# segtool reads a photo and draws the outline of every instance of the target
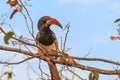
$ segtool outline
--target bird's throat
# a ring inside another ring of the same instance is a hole
[[[54,41],[54,39],[52,35],[52,31],[49,29],[42,29],[44,30],[40,31],[40,35],[39,42],[44,45],[47,46],[51,45]]]

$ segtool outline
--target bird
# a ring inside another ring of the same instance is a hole
[[[36,42],[37,45],[42,44],[42,46],[46,49],[48,49],[48,51],[55,51],[57,53],[59,49],[58,46],[58,42],[55,34],[50,28],[51,25],[56,25],[61,28],[63,28],[59,21],[57,19],[49,17],[50,16],[44,16],[40,18],[38,22],[38,32],[36,36],[36,38],[37,44]],[[52,63],[52,65],[48,63],[48,65],[50,70],[51,76],[51,80],[57,80],[55,79],[60,80],[59,74],[57,70],[57,68],[55,64],[56,63]],[[42,54],[43,53],[44,55],[45,51],[46,50],[41,49],[39,49],[38,47],[38,54]],[[54,57],[49,57],[52,58],[56,58]],[[42,50],[44,51],[42,52],[41,50]]]

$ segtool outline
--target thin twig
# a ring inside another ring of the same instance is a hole
[[[25,44],[24,46],[28,51],[32,53],[32,52]]]
[[[26,15],[22,12],[21,12],[25,20],[27,29],[28,29],[28,31],[32,36],[32,34],[29,27]]]
[[[7,23],[8,22],[4,22],[7,20],[8,16],[8,14],[6,13],[0,16],[0,20],[3,22],[0,23],[0,27],[1,26]]]
[[[62,65],[62,67],[61,67],[59,72],[61,79],[65,78],[66,80],[67,77],[63,75],[63,73],[66,69],[66,65]]]
[[[39,68],[41,76],[41,79],[43,80],[43,72],[41,66],[41,60],[39,60]]]
[[[73,71],[68,68],[70,67],[67,67],[67,70],[76,76],[81,80],[86,80],[84,79],[77,74]]]
[[[91,52],[93,48],[90,48],[90,49],[87,54],[84,55],[84,57],[87,57]]]
[[[13,39],[17,40],[17,41],[30,46],[35,46],[35,44],[32,44],[19,39],[15,37],[10,37]],[[6,35],[6,32],[1,28],[3,27],[0,27],[0,31],[5,35]]]
[[[0,80],[2,80],[3,75],[4,77],[3,73],[6,66],[4,65],[1,70],[0,73]]]
[[[47,76],[47,77],[51,77],[51,76],[43,71],[42,72],[41,64],[41,60],[39,60],[39,67],[41,74],[43,80],[43,74]]]
[[[15,36],[16,36],[14,29],[12,28],[10,24],[9,25],[10,29],[11,29]]]
[[[30,70],[29,66],[28,64],[26,69],[27,71],[27,76],[28,80],[32,80],[30,74],[30,72],[29,68]]]
[[[26,63],[28,64],[30,69],[37,75],[40,76],[40,74],[36,71],[35,70],[29,62]]]
[[[70,26],[70,24],[69,22],[66,26],[67,30],[64,41],[63,46],[63,53],[65,50],[65,48],[68,35]]]
[[[32,36],[34,39],[35,40],[34,34],[34,30],[33,23],[32,19],[27,9],[24,5],[21,0],[19,0],[22,5],[24,8],[31,22],[31,24],[32,32],[30,32]]]
[[[63,47],[62,43],[63,44],[62,40],[62,36],[60,37],[61,41],[61,47],[60,45],[61,49],[62,52],[63,48],[62,45]]]

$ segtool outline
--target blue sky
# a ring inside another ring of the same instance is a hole
[[[37,22],[40,17],[47,15],[55,18],[59,20],[63,26],[64,27],[69,21],[71,26],[70,29],[70,31],[68,37],[66,48],[73,48],[68,52],[70,55],[79,56],[83,56],[88,53],[91,48],[92,48],[91,52],[90,53],[87,57],[95,57],[108,59],[116,61],[119,61],[120,57],[119,48],[120,50],[120,41],[111,41],[110,38],[111,35],[117,35],[117,30],[116,32],[117,24],[113,23],[115,19],[119,18],[120,16],[120,1],[118,0],[50,0],[52,1],[44,0],[32,0],[29,2],[28,3],[32,5],[31,7],[27,7],[30,14],[33,20],[34,24],[35,34],[37,33]],[[8,20],[8,24],[3,27],[7,30],[9,30],[7,26],[10,23],[18,34],[23,34],[28,37],[29,37],[29,33],[28,35],[27,31],[22,31],[27,28],[25,28],[25,23],[21,14],[19,13],[17,13],[12,20]],[[1,5],[0,10],[0,15],[6,13],[11,13],[13,9],[11,9],[9,5],[7,5],[5,0],[0,0],[1,3],[0,4]],[[101,68],[109,69],[113,69],[112,65],[110,64],[106,64],[91,62],[82,62],[83,64],[100,67]],[[53,26],[51,28],[56,34],[59,41],[60,41],[60,36],[66,35],[65,34],[60,28]],[[100,78],[100,80],[113,80],[118,76],[106,76],[101,75]],[[25,65],[20,65],[23,66],[18,68],[14,68],[20,72],[20,73],[22,72],[18,69],[20,68],[21,70],[22,68]],[[82,73],[82,74],[86,79],[87,77],[87,73]],[[31,62],[34,66],[34,62],[31,61]],[[18,78],[20,77],[15,76]],[[4,11],[3,9],[4,7]]]

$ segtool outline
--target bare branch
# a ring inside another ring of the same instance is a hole
[[[27,62],[28,66],[28,68],[30,68],[36,75],[40,76],[40,74],[36,71],[35,70],[29,62]]]
[[[43,74],[47,76],[47,77],[51,77],[51,76],[43,71],[41,67],[41,61],[39,61],[39,69],[41,73],[42,78],[43,80]]]
[[[106,70],[92,67],[83,65],[81,64],[76,63],[74,64],[76,65],[72,66],[71,65],[66,62],[68,61],[64,61],[62,64],[60,60],[52,60],[52,62],[60,64],[69,66],[78,68],[84,70],[91,71],[95,72],[96,71],[100,73],[101,74],[111,75],[115,75],[120,73],[120,70]]]
[[[61,41],[61,45],[60,46],[62,52],[63,49],[62,45],[63,47],[62,36],[60,37]]]
[[[18,52],[18,53],[31,56],[35,56],[36,55],[31,52],[24,50],[19,49],[17,48],[13,48],[2,46],[0,46],[0,50],[2,50],[14,52]]]
[[[81,80],[86,80],[84,79],[77,74],[73,71],[71,70],[67,67],[67,70],[76,76]]]
[[[31,22],[32,33],[31,31],[29,31],[32,36],[34,39],[35,40],[34,34],[34,30],[33,23],[32,19],[27,9],[24,5],[21,0],[19,0],[22,5],[24,8]]]
[[[26,23],[26,27],[27,27],[29,33],[32,34],[28,25],[28,23],[26,15],[22,12],[21,12],[24,18]]]
[[[70,26],[70,23],[68,23],[65,28],[66,29],[67,27],[67,30],[64,41],[63,46],[63,53],[65,50],[65,48],[68,35]]]
[[[99,58],[88,58],[80,57],[76,57],[70,56],[74,58],[73,59],[81,60],[94,61],[99,61],[109,63],[120,66],[120,63],[118,62],[117,62],[110,60]]]
[[[15,37],[13,37],[11,38],[17,40],[17,41],[30,46],[35,46],[35,44],[32,44],[28,42],[26,42]],[[3,27],[0,27],[0,31],[5,35],[6,35],[6,32],[1,28]]]
[[[90,49],[87,54],[84,55],[84,57],[87,57],[90,53],[93,48],[90,48]]]
[[[13,65],[20,64],[27,61],[31,59],[33,59],[33,57],[29,57],[21,61],[17,62],[1,62],[0,60],[0,64],[2,64]]]
[[[3,50],[9,51],[16,52],[27,55],[32,56],[37,56],[31,52],[28,51],[15,48],[6,47],[2,46],[0,46],[0,49]],[[98,58],[88,58],[76,57],[70,56],[74,58],[73,59],[83,60],[94,61],[100,61],[110,63],[117,65],[119,65],[120,67],[120,63],[118,62],[116,62],[109,60]],[[48,55],[49,55],[49,54],[48,53]],[[51,54],[51,56],[52,56],[52,55]]]
[[[87,66],[76,62],[72,62],[76,64],[73,66],[66,61],[68,60],[64,60],[62,63],[61,60],[55,59],[53,59],[51,60],[50,56],[64,57],[64,55],[54,54],[55,53],[62,53],[66,52],[66,44],[69,31],[70,27],[70,23],[67,24],[65,28],[66,29],[66,33],[64,38],[64,42],[62,42],[62,37],[61,40],[61,48],[62,52],[57,52],[51,51],[40,44],[39,45],[39,46],[35,44],[36,42],[37,44],[37,42],[34,36],[34,28],[32,19],[26,7],[23,3],[22,0],[19,0],[20,4],[21,5],[22,5],[25,11],[25,13],[21,12],[25,20],[26,26],[28,30],[28,33],[32,36],[33,40],[35,43],[34,44],[30,43],[30,39],[27,40],[29,41],[22,40],[22,37],[21,39],[15,36],[11,37],[13,39],[17,42],[18,42],[24,45],[27,50],[24,50],[16,48],[1,46],[0,44],[0,50],[3,50],[11,52],[16,52],[20,54],[26,55],[30,56],[29,57],[23,60],[16,62],[7,62],[9,61],[3,62],[1,60],[0,64],[4,64],[11,65],[19,64],[27,61],[31,59],[36,58],[46,61],[49,65],[54,65],[51,63],[54,63],[64,65],[68,67],[68,66],[77,68],[88,71],[94,71],[92,72],[96,71],[100,73],[100,74],[113,75],[120,74],[120,69],[119,71],[117,67],[115,70],[107,70],[99,68]],[[115,62],[111,60],[104,59],[98,58],[86,58],[86,56],[88,56],[91,50],[90,50],[88,54],[87,54],[83,57],[79,57],[69,56],[71,57],[75,60],[90,61],[98,61],[112,64],[120,66],[120,63],[119,62]],[[38,48],[40,51],[41,49],[41,54],[39,55],[31,51],[28,46],[33,46],[31,47]],[[42,79],[44,79],[43,76],[43,74],[47,76],[48,77],[50,77],[47,73],[43,72],[41,68],[41,66],[39,63],[39,68],[41,72]],[[73,71],[68,68],[67,70],[79,78],[79,79],[84,80],[83,78],[82,78],[77,74]],[[2,27],[0,27],[0,31],[5,35],[6,35],[6,31],[4,31]],[[36,73],[32,66],[30,65],[29,67]],[[3,20],[4,21],[0,24],[2,25],[6,22]],[[15,33],[11,26],[10,27],[14,33]],[[61,72],[61,76],[63,76],[62,73],[62,69]],[[31,27],[28,25],[31,24]],[[65,77],[66,79],[68,78],[66,77]],[[29,22],[27,21],[30,20]],[[40,75],[39,73],[38,75]]]
[[[38,56],[28,51],[22,50],[16,48],[12,48],[0,46],[0,49],[3,50],[9,51],[16,52],[26,55],[32,56],[43,60],[48,62],[50,65],[52,60],[53,63],[56,63],[64,65],[70,66],[73,67],[71,65],[66,62],[68,61],[65,61],[61,63],[61,60],[58,60],[54,59],[50,60],[49,57],[43,56]],[[115,75],[120,73],[120,70],[105,70],[101,69],[88,66],[83,65],[81,64],[75,63],[74,67],[84,70],[91,71],[96,71],[100,73],[101,74],[111,75]],[[94,59],[93,57],[93,60],[99,60],[104,61],[104,59]],[[108,61],[109,63],[109,60],[105,61],[107,62]],[[85,59],[85,58],[83,58],[81,59]],[[78,59],[80,59],[79,57]],[[74,58],[74,57],[73,56],[73,58]],[[76,59],[77,59],[77,58],[76,57]],[[87,60],[87,57],[86,59]]]
[[[30,56],[41,59],[48,62],[51,66],[52,65],[51,60],[48,56],[40,55],[39,55],[35,53],[24,50],[16,48],[7,47],[3,46],[0,46],[0,50],[2,50],[14,52],[18,52],[18,53]]]

